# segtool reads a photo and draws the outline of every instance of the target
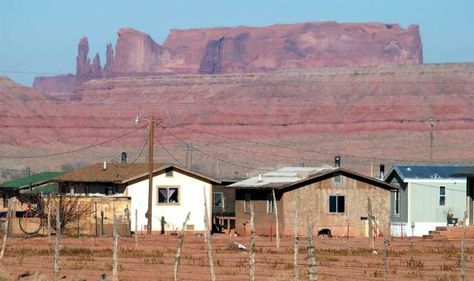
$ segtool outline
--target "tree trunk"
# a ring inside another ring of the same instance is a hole
[[[47,222],[47,227],[48,243],[52,242],[51,241],[51,211],[52,205],[51,194],[48,194],[48,205]]]
[[[467,211],[465,211],[463,221],[462,233],[461,242],[461,246],[460,265],[460,280],[463,281],[465,280],[465,243],[466,231],[467,215]]]
[[[315,281],[318,279],[317,272],[316,256],[315,252],[315,248],[313,242],[313,226],[309,221],[307,224],[307,233],[308,243],[307,250],[308,254],[309,280],[311,281]]]
[[[2,246],[0,253],[0,263],[1,263],[3,259],[6,246],[8,231],[9,233],[9,224],[11,213],[11,206],[12,204],[10,199],[8,199],[7,202],[8,207],[7,208],[6,220],[4,226],[4,233],[3,237]]]
[[[209,220],[208,216],[207,199],[205,189],[204,190],[204,215],[205,233],[205,237],[207,248],[208,260],[210,268],[211,281],[215,281],[216,279],[214,268],[213,258],[212,247],[211,235],[209,227]]]
[[[370,198],[369,197],[367,198],[368,202],[368,214],[367,218],[368,220],[369,242],[369,246],[373,251],[375,246],[374,244],[373,227],[373,226],[372,207]]]
[[[61,228],[61,212],[60,212],[62,201],[62,195],[59,195],[58,206],[57,204],[56,211],[56,234],[55,251],[54,260],[53,271],[55,279],[56,280],[58,280],[60,267],[60,248]]]
[[[272,189],[273,196],[273,200],[275,213],[276,234],[276,248],[278,252],[280,249],[280,242],[279,227],[278,212],[278,208],[276,198],[275,191],[276,190]]]
[[[182,250],[182,248],[184,241],[184,233],[187,221],[189,220],[190,214],[192,212],[188,212],[188,213],[183,223],[182,228],[179,239],[178,246],[175,258],[174,271],[174,281],[177,281],[178,279],[178,272],[180,263],[180,259]]]
[[[115,201],[113,203],[113,243],[112,272],[112,280],[114,281],[118,281],[118,235],[118,220],[116,216]]]
[[[255,228],[254,213],[253,204],[254,203],[250,202],[250,220],[251,234],[249,250],[249,280],[251,281],[255,281],[255,248],[256,232]]]
[[[293,202],[294,210],[294,260],[294,279],[295,281],[299,281],[300,280],[299,269],[298,257],[299,251],[298,238],[299,240],[298,231],[299,233],[298,225],[299,205],[299,198],[295,198],[297,199]]]

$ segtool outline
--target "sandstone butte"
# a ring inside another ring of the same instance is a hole
[[[321,23],[282,24],[265,27],[238,27],[179,30],[173,29],[162,45],[158,44],[147,34],[129,28],[119,29],[115,51],[109,42],[106,51],[106,61],[103,68],[97,53],[92,60],[88,57],[89,49],[87,37],[80,39],[76,61],[76,75],[63,75],[55,77],[37,77],[33,86],[41,91],[58,93],[70,91],[83,82],[92,79],[115,76],[134,76],[156,74],[187,74],[194,73],[209,74],[266,72],[284,69],[399,64],[419,64],[423,61],[421,40],[418,26],[412,25],[405,29],[396,24],[366,23],[354,23],[342,24],[334,22],[319,22]]]
[[[0,79],[0,112],[2,120],[0,134],[0,166],[48,168],[58,168],[62,164],[87,163],[115,159],[125,150],[130,158],[144,161],[146,129],[142,127],[125,137],[119,137],[135,129],[132,121],[136,115],[153,116],[160,121],[156,128],[155,137],[156,161],[186,162],[186,143],[194,143],[193,165],[216,175],[253,172],[288,165],[330,163],[335,154],[342,155],[344,164],[368,175],[371,164],[418,161],[440,161],[463,162],[472,161],[474,154],[470,140],[474,137],[474,64],[422,64],[420,36],[416,25],[402,30],[398,25],[321,23],[296,25],[278,25],[266,28],[227,28],[172,31],[162,46],[155,43],[148,35],[128,29],[121,29],[115,51],[108,44],[106,64],[102,67],[98,55],[89,60],[87,39],[80,39],[76,75],[37,79],[34,88],[23,87],[6,78]],[[311,40],[318,30],[334,30],[326,39]],[[239,57],[231,52],[245,50],[246,63],[239,64]],[[240,49],[236,39],[240,33],[249,33]],[[223,38],[215,54],[213,45],[215,38]],[[301,58],[295,57],[293,50],[305,50]],[[49,153],[60,153],[53,157],[35,157]],[[209,61],[216,62],[213,71],[209,71]],[[297,43],[290,48],[283,47],[292,40]],[[374,45],[357,45],[364,40]],[[61,153],[78,149],[75,153]],[[263,55],[265,63],[260,65]]]
[[[62,163],[86,163],[117,159],[121,151],[128,151],[131,160],[139,157],[142,162],[147,152],[141,154],[146,138],[146,128],[142,128],[128,136],[95,148],[51,158],[34,158],[35,155],[67,151],[104,142],[134,130],[133,120],[136,115],[144,117],[152,115],[161,120],[155,131],[156,160],[185,163],[187,142],[196,145],[193,158],[195,165],[213,165],[207,168],[214,173],[255,172],[252,167],[269,168],[286,165],[315,165],[332,162],[333,155],[342,154],[344,164],[368,174],[370,164],[418,161],[469,162],[474,156],[471,140],[474,136],[474,64],[436,64],[431,65],[408,65],[328,68],[277,71],[269,73],[211,75],[207,74],[163,75],[132,77],[113,77],[89,80],[76,89],[71,100],[53,99],[33,89],[20,86],[5,78],[0,80],[1,113],[0,149],[3,156],[33,156],[32,159],[0,159],[0,166],[13,165],[17,167],[50,165],[55,168]],[[430,118],[434,122],[433,138],[430,142]]]

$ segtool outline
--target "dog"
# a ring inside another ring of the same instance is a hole
[[[332,237],[331,230],[326,228],[324,229],[322,229],[318,231],[318,236],[323,236]]]

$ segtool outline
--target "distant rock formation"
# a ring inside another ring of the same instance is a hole
[[[107,46],[105,66],[102,70],[98,53],[91,62],[88,56],[89,49],[87,37],[82,37],[79,43],[76,61],[76,78],[79,83],[95,78],[118,76],[137,76],[155,74],[201,73],[208,74],[267,72],[282,69],[376,65],[399,64],[419,64],[423,63],[422,52],[422,45],[418,26],[412,25],[405,29],[396,24],[365,23],[341,24],[334,22],[292,24],[261,27],[203,28],[205,29],[172,30],[163,45],[158,44],[147,34],[128,28],[119,29],[115,52],[110,42]],[[40,78],[35,85],[39,89],[52,89],[54,78],[43,80],[49,82],[49,87],[42,86]],[[59,82],[65,79],[59,77]]]

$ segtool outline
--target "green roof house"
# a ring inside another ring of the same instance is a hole
[[[11,197],[20,194],[29,194],[52,193],[57,193],[57,183],[53,182],[53,179],[64,174],[63,172],[43,172],[34,175],[4,182],[0,184],[0,193],[5,201],[9,197]]]

